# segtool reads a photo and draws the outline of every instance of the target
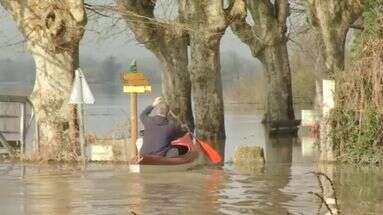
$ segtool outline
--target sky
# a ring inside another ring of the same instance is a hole
[[[120,61],[130,60],[131,58],[140,57],[154,57],[151,53],[135,40],[131,33],[127,28],[124,23],[120,22],[112,28],[112,20],[109,18],[94,18],[91,13],[88,13],[90,16],[84,37],[80,45],[80,56],[84,56],[101,60],[111,56],[115,56]],[[14,22],[4,9],[0,8],[0,59],[4,59],[31,58],[25,47],[23,42],[23,38],[16,27]],[[222,39],[221,46],[221,52],[233,51],[241,57],[249,59],[253,59],[251,55],[250,51],[246,45],[240,42],[238,38],[229,30],[228,30]]]

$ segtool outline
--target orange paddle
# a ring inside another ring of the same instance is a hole
[[[217,164],[221,162],[222,160],[222,158],[218,152],[211,147],[211,145],[205,142],[198,139],[191,131],[187,124],[182,123],[180,119],[171,111],[170,110],[170,114],[177,120],[182,124],[185,125],[189,132],[199,145],[201,149],[201,150],[209,159],[213,164]]]
[[[213,164],[217,164],[221,162],[222,160],[222,158],[219,153],[215,150],[208,144],[202,141],[197,138],[192,134],[192,135],[196,140],[198,144],[199,142],[200,147],[205,154]]]

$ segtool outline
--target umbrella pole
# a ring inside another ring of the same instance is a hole
[[[79,137],[81,152],[81,157],[83,161],[84,165],[86,161],[85,149],[85,145],[84,124],[84,117],[83,102],[82,102],[77,105],[78,114],[79,132]],[[83,89],[82,82],[82,78],[83,78],[80,74],[79,76],[80,80],[79,85],[80,83],[80,89],[79,93],[81,101],[83,101],[83,94],[82,87]]]
[[[78,104],[78,110],[79,128],[79,136],[81,151],[81,156],[84,163],[86,162],[85,144],[85,139],[84,130],[85,132],[84,125],[84,115],[83,104]]]

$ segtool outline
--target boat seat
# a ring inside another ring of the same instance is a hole
[[[189,150],[190,149],[186,146],[180,145],[172,145],[172,148],[177,148],[179,152],[179,155],[183,155],[187,153]]]

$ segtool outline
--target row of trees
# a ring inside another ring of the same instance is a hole
[[[154,14],[159,1],[153,0],[115,0],[115,5],[102,7],[120,14],[137,41],[141,43],[156,56],[162,65],[163,94],[171,105],[172,111],[179,115],[181,119],[195,129],[197,136],[210,141],[215,148],[223,152],[225,135],[223,99],[222,93],[220,53],[220,40],[229,26],[241,40],[249,46],[254,57],[261,61],[266,71],[266,121],[294,120],[291,86],[291,74],[287,47],[288,35],[287,20],[291,12],[290,0],[232,0],[227,2],[222,0],[178,0],[173,3],[177,5],[177,12],[173,21],[165,22]],[[45,159],[63,159],[63,149],[73,149],[78,135],[77,118],[75,108],[67,103],[75,69],[79,66],[79,44],[83,36],[87,19],[86,8],[95,11],[96,6],[87,4],[82,0],[41,1],[36,0],[0,0],[1,5],[9,12],[25,38],[29,50],[36,64],[36,82],[31,98],[36,112],[40,130],[41,147]],[[309,0],[304,2],[304,9],[309,12],[313,25],[317,27],[324,45],[327,73],[332,73],[344,67],[344,48],[346,33],[350,27],[360,15],[362,8],[362,0]]]

